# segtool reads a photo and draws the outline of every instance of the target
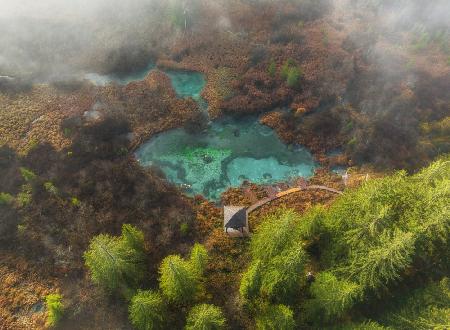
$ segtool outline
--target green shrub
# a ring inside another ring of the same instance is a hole
[[[224,329],[226,321],[220,308],[213,305],[207,304],[201,304],[193,307],[190,311],[187,318],[186,330],[217,330]]]
[[[282,66],[281,68],[280,75],[283,80],[286,80],[288,78],[290,67],[290,62],[288,61],[286,61]]]
[[[180,228],[180,232],[182,236],[186,236],[189,232],[189,227],[188,223],[184,222],[182,224],[181,222]]]
[[[62,296],[58,294],[50,294],[46,296],[46,305],[48,312],[46,324],[47,326],[52,327],[56,326],[59,322],[63,315],[64,309],[64,307],[62,301]]]
[[[139,291],[131,300],[129,308],[129,317],[132,324],[136,329],[143,330],[153,330],[164,329],[164,319],[166,312],[163,300],[159,293],[148,291]]]
[[[275,62],[276,61],[272,60],[269,65],[268,68],[268,73],[270,77],[274,78],[276,74],[277,67]]]
[[[32,188],[30,184],[26,184],[22,186],[21,192],[18,193],[16,197],[17,205],[18,203],[19,207],[24,207],[30,204],[32,200]]]
[[[301,67],[296,65],[295,61],[291,59],[287,59],[281,68],[281,72],[280,75],[282,79],[286,81],[287,86],[291,88],[297,88],[300,81],[300,80],[303,75],[303,71]]]
[[[30,170],[24,167],[20,167],[20,170],[21,174],[25,181],[30,182],[32,181],[36,178],[36,174]]]
[[[75,197],[72,197],[71,200],[71,204],[74,206],[78,206],[76,207],[80,206],[81,203],[79,199]]]
[[[54,186],[52,182],[49,181],[44,183],[44,187],[46,190],[48,192],[54,195],[57,195],[58,193],[58,189]]]
[[[289,68],[288,75],[286,81],[287,86],[291,88],[293,88],[297,87],[303,74],[302,69],[299,67],[291,67],[293,68]]]
[[[329,36],[328,32],[324,29],[322,31],[322,41],[323,45],[327,47],[329,44]]]
[[[0,192],[0,205],[12,204],[11,203],[13,202],[14,198],[11,194],[2,192]]]

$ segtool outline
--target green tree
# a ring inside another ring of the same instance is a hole
[[[256,328],[259,330],[291,330],[295,328],[295,323],[293,315],[293,311],[288,307],[284,305],[273,305],[266,308],[261,314],[256,317]]]
[[[131,303],[129,307],[129,317],[132,324],[136,329],[143,330],[151,330],[164,329],[164,319],[166,312],[163,300],[159,293],[148,291],[140,291],[131,299]]]
[[[272,301],[281,302],[285,303],[290,302],[292,298],[296,296],[305,278],[304,273],[305,265],[308,259],[307,255],[302,246],[298,245],[286,250],[274,257],[263,266],[261,285],[260,292],[261,296]]]
[[[276,74],[277,67],[275,61],[273,60],[272,59],[269,65],[267,71],[268,69],[268,73],[270,77],[274,78]]]
[[[283,209],[265,218],[258,227],[250,242],[250,249],[254,259],[269,260],[276,256],[296,242],[298,237],[297,224],[300,218],[300,216],[292,210]]]
[[[276,213],[265,218],[259,226],[250,243],[250,249],[252,253],[253,260],[249,268],[242,278],[240,288],[240,293],[242,297],[248,300],[253,300],[259,298],[273,302],[288,303],[296,296],[301,286],[304,282],[304,271],[308,258],[307,254],[304,250],[299,236],[298,223],[299,217],[294,211],[283,209]]]
[[[183,5],[181,1],[170,1],[169,3],[168,1],[167,14],[169,19],[172,25],[176,28],[180,29],[184,29],[185,23],[185,18],[186,20],[185,13],[183,7]]]
[[[286,80],[288,78],[290,67],[290,62],[289,60],[284,62],[281,68],[280,75],[283,80]]]
[[[383,321],[397,329],[410,329],[415,330],[438,329],[447,329],[450,324],[450,280],[445,277],[438,282],[433,282],[421,288],[416,289],[404,297],[399,297],[392,302],[393,309],[386,313],[386,316],[383,317]]]
[[[297,229],[302,240],[308,241],[312,241],[318,238],[323,231],[324,233],[323,224],[326,214],[326,209],[321,205],[316,205],[309,210],[302,216],[301,221],[298,221]]]
[[[104,234],[98,235],[91,240],[88,250],[84,254],[85,263],[91,273],[92,278],[95,283],[105,288],[110,292],[119,291],[126,296],[130,295],[130,290],[137,288],[145,276],[145,261],[143,241],[143,233],[130,225],[124,225],[122,228],[122,235],[119,237],[114,237]]]
[[[359,285],[345,280],[339,280],[331,272],[322,272],[317,275],[315,281],[311,284],[310,291],[313,299],[307,303],[308,316],[313,320],[320,323],[323,319],[330,320],[335,319],[340,317],[360,299],[363,294]]]
[[[239,291],[241,296],[245,299],[254,299],[259,296],[259,292],[261,285],[261,277],[262,273],[261,266],[261,262],[258,260],[252,262],[250,266],[247,270],[243,275],[241,281]]]
[[[199,292],[200,286],[197,272],[191,267],[189,263],[177,255],[170,255],[163,260],[159,270],[160,276],[160,288],[164,296],[171,302],[179,304],[187,304],[195,299],[196,294]]]
[[[198,278],[202,276],[207,264],[208,256],[206,248],[203,245],[196,243],[192,249],[191,252],[189,261],[192,268],[197,274]]]
[[[289,68],[288,73],[286,80],[286,83],[288,87],[293,88],[297,87],[303,74],[303,73],[300,67],[291,67],[293,68]]]
[[[364,321],[366,322],[358,323],[353,323],[347,324],[336,329],[341,330],[391,330],[393,328],[383,326],[373,321]]]
[[[48,311],[46,323],[47,326],[52,327],[56,326],[59,322],[63,315],[64,311],[64,307],[62,301],[62,296],[59,294],[49,294],[45,298],[47,310]]]
[[[186,330],[217,330],[224,329],[226,321],[220,308],[213,305],[207,304],[201,304],[193,307],[190,311],[187,318]]]
[[[411,233],[406,233],[398,231],[393,234],[385,233],[381,235],[379,245],[367,247],[367,251],[363,250],[355,253],[351,260],[351,264],[349,268],[349,273],[361,284],[365,287],[377,288],[400,278],[401,272],[411,265],[414,252],[414,235]]]

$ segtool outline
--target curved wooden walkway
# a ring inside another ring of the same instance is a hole
[[[343,194],[343,192],[329,187],[318,185],[311,185],[302,188],[298,187],[289,189],[278,193],[275,196],[266,198],[261,200],[247,208],[247,214],[248,214],[254,211],[262,206],[275,200],[293,193],[306,190],[322,190],[337,194]]]

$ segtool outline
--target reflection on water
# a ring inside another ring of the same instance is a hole
[[[257,119],[253,118],[239,120],[225,119],[212,123],[205,132],[190,134],[183,129],[177,129],[162,133],[141,146],[136,153],[137,159],[145,166],[155,165],[160,167],[171,182],[186,187],[189,194],[201,194],[212,200],[217,200],[227,188],[239,186],[244,179],[255,183],[268,184],[289,180],[294,177],[310,177],[313,173],[315,164],[310,153],[302,147],[293,148],[283,144],[271,129],[258,123]]]

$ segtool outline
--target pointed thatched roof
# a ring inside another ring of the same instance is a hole
[[[246,207],[238,206],[224,206],[224,227],[227,228],[238,229],[243,228],[247,226],[247,216]]]

